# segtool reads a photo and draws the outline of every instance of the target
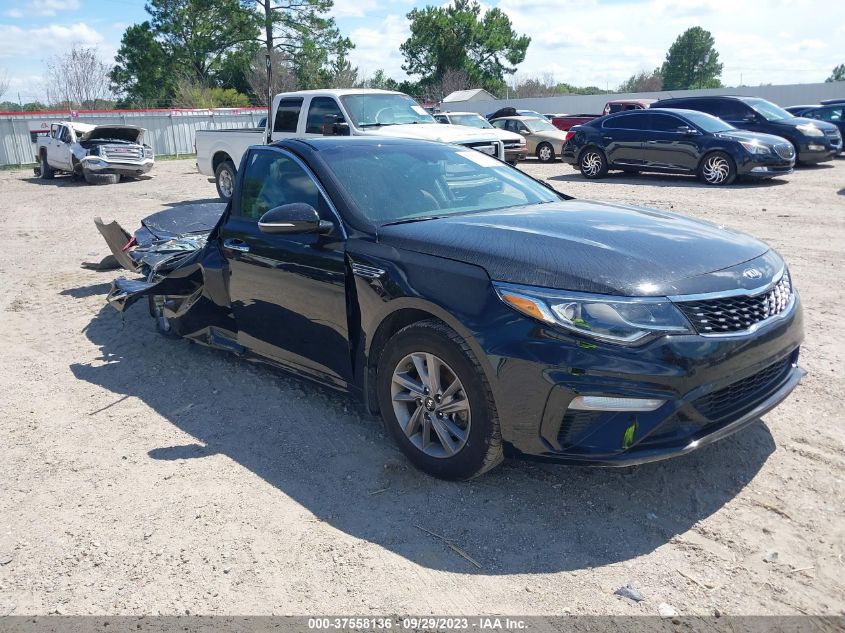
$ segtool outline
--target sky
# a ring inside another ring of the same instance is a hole
[[[500,7],[510,18],[517,32],[532,37],[526,60],[518,66],[517,77],[553,76],[556,81],[613,89],[632,74],[660,66],[670,45],[681,32],[692,26],[701,26],[713,33],[724,69],[721,81],[727,86],[822,82],[836,65],[845,63],[845,2],[812,0],[483,0],[482,7]],[[6,74],[11,88],[0,100],[28,101],[45,98],[44,73],[46,59],[75,45],[96,46],[105,61],[112,61],[126,26],[145,20],[144,0],[0,0],[0,79]],[[332,14],[343,32],[357,45],[349,59],[359,67],[359,76],[370,76],[380,67],[396,79],[405,78],[399,46],[408,35],[407,13],[416,6],[428,4],[423,0],[336,0]]]

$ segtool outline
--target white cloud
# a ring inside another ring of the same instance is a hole
[[[61,11],[74,11],[80,8],[80,0],[30,0],[29,5],[29,11],[38,15],[47,16],[52,16]]]
[[[24,17],[24,12],[19,9],[13,9],[6,10],[3,15],[8,17],[15,18],[20,18]]]
[[[51,55],[60,52],[64,52],[76,44],[88,47],[101,45],[104,41],[103,36],[84,22],[66,25],[51,24],[43,27],[23,28],[16,26],[0,24],[0,59],[7,58],[16,58],[41,54]]]
[[[400,79],[406,76],[401,67],[403,59],[398,47],[406,40],[410,33],[408,21],[404,15],[388,15],[378,24],[373,27],[363,27],[355,29],[350,33],[350,38],[357,47],[350,52],[350,60],[352,64],[359,67],[360,76],[371,76],[377,69],[384,69],[388,76]]]

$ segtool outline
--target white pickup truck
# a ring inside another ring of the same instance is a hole
[[[38,136],[36,140],[36,173],[46,179],[52,178],[57,172],[65,172],[82,176],[91,184],[113,183],[120,180],[121,176],[136,177],[149,172],[155,164],[152,148],[144,143],[145,129],[133,126],[119,125],[96,125],[64,121],[51,124],[49,134]]]
[[[203,174],[214,177],[219,197],[228,201],[233,191],[237,167],[248,146],[269,143],[284,138],[332,135],[375,136],[420,139],[459,144],[505,160],[503,143],[495,134],[488,130],[452,125],[439,124],[428,112],[409,96],[399,92],[370,89],[336,89],[300,91],[275,95],[272,106],[272,128],[269,121],[266,129],[250,129],[200,130],[196,132],[195,144],[198,170]]]

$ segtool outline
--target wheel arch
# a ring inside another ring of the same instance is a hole
[[[379,411],[376,391],[377,369],[379,360],[390,338],[403,328],[421,321],[436,320],[452,330],[462,338],[470,348],[484,371],[488,371],[483,362],[484,354],[471,332],[465,327],[451,314],[439,306],[416,298],[405,297],[395,299],[389,303],[390,309],[378,321],[364,351],[364,361],[363,390],[365,406],[370,413],[377,415]]]
[[[217,167],[221,164],[227,161],[234,163],[234,162],[230,156],[225,150],[219,150],[215,152],[212,158],[212,171],[216,172]]]

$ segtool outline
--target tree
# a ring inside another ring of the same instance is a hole
[[[658,92],[663,89],[663,80],[662,73],[660,68],[655,68],[652,72],[642,71],[630,77],[618,87],[617,91],[621,93]]]
[[[249,10],[238,0],[149,0],[145,8],[150,15],[152,31],[175,66],[181,68],[185,76],[204,85],[214,85],[226,57],[237,47],[256,41],[259,33],[259,16],[253,11]]]
[[[398,82],[387,76],[383,69],[377,69],[371,78],[362,80],[357,87],[364,88],[368,88],[388,90],[398,90],[399,86]]]
[[[24,104],[21,110],[25,112],[31,112],[44,111],[50,108],[45,104],[37,101]]]
[[[99,57],[96,47],[86,48],[75,44],[68,53],[55,56],[47,61],[47,75],[48,97],[51,102],[63,102],[73,107],[97,108],[112,96],[110,85],[110,69]]]
[[[409,14],[411,36],[399,47],[405,59],[402,69],[411,75],[422,76],[420,84],[424,86],[435,86],[441,84],[448,70],[460,70],[466,73],[468,84],[485,88],[492,92],[498,92],[504,85],[504,75],[515,73],[515,66],[524,60],[530,40],[528,36],[516,34],[507,15],[497,8],[487,10],[482,17],[480,4],[475,0],[455,0],[452,5],[414,9]]]
[[[0,99],[6,93],[8,89],[10,84],[6,71],[2,70],[0,73]]]
[[[661,68],[663,80],[663,90],[677,90],[695,88],[712,88],[721,86],[720,77],[724,66],[719,61],[719,55],[715,48],[715,41],[711,33],[700,27],[693,27],[681,34],[668,50],[665,61]]]
[[[185,108],[211,108],[246,107],[250,105],[249,97],[231,88],[211,87],[204,85],[191,79],[182,79],[177,85],[174,100],[174,106]]]
[[[341,53],[331,62],[325,72],[325,77],[327,85],[332,88],[351,88],[355,87],[358,81],[358,68],[352,66],[346,57],[346,53]]]
[[[841,81],[845,81],[845,64],[840,64],[833,69],[831,76],[826,79],[826,83],[829,83]],[[0,89],[0,97],[2,94],[2,89]]]
[[[276,49],[271,56],[271,61],[273,70],[272,79],[271,94],[275,94],[297,90],[297,80],[292,60],[289,55]],[[260,105],[267,106],[268,96],[265,58],[265,49],[259,49],[254,58],[248,70],[246,78],[252,94],[255,95],[255,99]]]
[[[124,107],[168,107],[175,90],[176,80],[174,64],[155,34],[149,21],[128,27],[123,36],[110,77],[114,91],[123,95],[120,105]]]

